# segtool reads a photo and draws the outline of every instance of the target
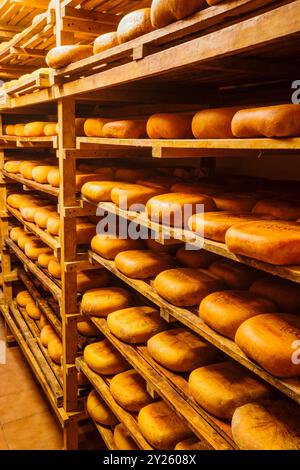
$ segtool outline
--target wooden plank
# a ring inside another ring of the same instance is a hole
[[[113,451],[118,450],[118,449],[115,444],[112,430],[108,427],[101,425],[95,421],[93,420],[95,426],[103,440],[108,450],[112,450]]]
[[[57,147],[57,137],[55,136],[50,136],[52,137],[47,136],[35,137],[24,137],[14,136],[0,135],[0,142],[8,143],[11,142],[15,142],[18,144],[22,145],[22,143],[34,144],[38,147],[40,143],[41,148],[42,147],[47,146],[55,148]]]
[[[32,49],[24,47],[20,47],[12,46],[10,49],[11,56],[12,55],[30,57],[36,57],[45,58],[48,52],[41,49]]]
[[[105,12],[105,13],[99,11],[91,10],[87,10],[83,8],[78,9],[70,6],[64,6],[61,10],[61,14],[62,18],[71,18],[90,21],[95,21],[100,22],[103,24],[107,24],[113,26],[117,26],[120,21],[120,17],[116,15]]]
[[[295,401],[300,404],[300,378],[285,379],[281,379],[274,377],[249,359],[233,341],[220,335],[206,325],[199,317],[196,312],[183,308],[176,307],[170,304],[160,297],[151,286],[149,282],[131,279],[119,272],[116,268],[113,261],[109,261],[90,251],[91,258],[98,262],[116,276],[163,310],[168,312],[170,316],[182,323],[229,356],[247,368],[277,389]]]
[[[59,188],[53,187],[51,185],[38,183],[37,182],[33,180],[29,180],[25,178],[20,174],[9,173],[4,170],[1,171],[3,175],[11,180],[17,181],[28,188],[31,188],[37,191],[48,194],[55,197],[58,197],[59,193]]]

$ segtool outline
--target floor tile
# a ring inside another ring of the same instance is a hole
[[[2,427],[0,427],[0,450],[8,450],[8,446],[5,438],[4,433],[2,429]]]
[[[47,406],[46,399],[42,394],[37,387],[35,387],[30,389],[8,395],[0,398],[0,424],[4,424],[9,422],[47,410]]]
[[[4,380],[4,376],[2,374],[2,380],[0,380],[0,397],[12,394],[18,393],[25,390],[32,389],[37,387],[36,381],[34,379],[33,375],[25,370],[24,371],[15,371],[11,369],[8,369]]]

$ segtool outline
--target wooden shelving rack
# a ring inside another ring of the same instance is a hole
[[[10,333],[15,337],[34,371],[64,429],[64,448],[76,449],[78,445],[78,422],[87,416],[78,392],[77,369],[81,370],[111,408],[141,449],[152,450],[138,429],[136,417],[118,407],[109,391],[109,380],[94,373],[77,353],[82,340],[77,333],[77,323],[81,318],[77,284],[77,271],[103,267],[145,299],[156,305],[165,321],[183,324],[211,343],[227,356],[241,364],[300,405],[300,380],[277,379],[248,359],[232,341],[221,336],[204,324],[194,310],[173,307],[157,295],[150,282],[134,281],[121,274],[113,263],[86,249],[79,252],[76,242],[76,218],[94,215],[97,207],[75,193],[76,162],[98,159],[100,164],[123,164],[131,159],[138,165],[160,166],[201,165],[203,161],[212,168],[217,157],[266,157],[271,162],[274,157],[299,159],[300,139],[153,140],[149,139],[106,139],[75,136],[75,116],[136,117],[166,110],[173,112],[184,110],[195,111],[207,107],[261,105],[291,101],[291,83],[299,71],[300,0],[225,0],[218,5],[207,8],[186,19],[109,50],[72,64],[47,76],[41,75],[10,87],[1,99],[0,150],[0,231],[3,296],[0,307]],[[6,46],[0,50],[0,77],[11,79],[45,66],[45,55],[54,45],[91,44],[99,34],[114,30],[122,15],[132,10],[132,2],[128,0],[122,2],[77,0],[39,1],[43,8],[30,7],[30,1],[18,0],[8,9],[8,2],[2,2],[0,14],[7,8],[7,28],[0,28],[0,37],[7,40]],[[150,358],[145,347],[125,345],[110,333],[105,320],[92,318],[99,330],[146,380],[149,392],[164,399],[191,428],[212,449],[235,449],[228,424],[214,418],[198,406],[189,396],[186,379],[162,368]],[[224,244],[205,240],[189,231],[169,228],[150,222],[144,215],[121,210],[112,204],[100,204],[102,209],[155,231],[160,244],[169,238],[192,243],[201,243],[206,250],[300,284],[300,266],[278,267],[231,254]],[[38,341],[38,328],[13,301],[13,283],[19,280],[32,292],[40,308],[63,341],[63,372],[61,380],[57,377]],[[11,187],[43,195],[58,205],[61,227],[60,236],[56,238],[23,219],[18,210],[6,207],[6,199]],[[18,222],[52,248],[61,263],[62,279],[57,281],[24,254],[9,237],[9,225]],[[4,164],[7,158],[21,158],[56,158],[60,172],[60,189],[38,183],[4,171]],[[2,135],[3,123],[16,122],[17,116],[22,116],[22,122],[33,120],[32,115],[55,118],[59,124],[59,136],[30,138]],[[115,450],[112,429],[95,424],[108,449]],[[47,302],[32,283],[31,279],[37,279],[50,296]],[[133,2],[135,9],[150,6],[151,0]],[[32,18],[38,14],[42,15],[32,25]]]

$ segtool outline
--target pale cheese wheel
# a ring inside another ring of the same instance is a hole
[[[37,305],[33,302],[28,302],[26,305],[26,311],[29,317],[33,319],[34,320],[39,320],[41,316],[41,312]]]
[[[284,399],[279,399],[266,402],[254,403],[248,403],[236,409],[232,419],[232,432],[233,438],[240,450],[266,450],[270,451],[281,450],[300,450],[300,417],[299,406],[291,401]]]
[[[39,239],[32,234],[30,233],[26,233],[26,231],[24,235],[19,235],[17,243],[19,248],[24,251],[25,247],[28,242],[37,241],[39,241]]]
[[[165,253],[155,253],[148,250],[131,250],[119,253],[115,258],[115,267],[127,277],[135,279],[148,279],[157,276],[162,271],[169,269],[175,265],[174,259],[169,255]]]
[[[4,132],[6,135],[13,136],[15,135],[15,125],[6,125],[5,128],[5,132]]]
[[[77,329],[80,334],[86,337],[95,337],[99,336],[100,333],[97,327],[91,322],[87,320],[85,320],[77,323]]]
[[[192,138],[192,131],[191,127],[192,121],[192,114],[154,114],[148,119],[147,124],[147,133],[149,138],[154,139],[185,139]]]
[[[21,307],[26,307],[27,303],[31,303],[33,302],[33,298],[32,297],[28,291],[24,290],[19,292],[16,297],[17,304]]]
[[[117,287],[112,287],[108,288],[98,288],[89,290],[84,293],[81,304],[81,309],[84,314],[88,316],[107,317],[108,314],[117,310],[129,307],[131,303],[131,294],[123,288]]]
[[[53,276],[56,279],[61,279],[61,265],[59,261],[54,256],[52,256],[48,263],[48,268],[49,274]],[[53,255],[53,253],[51,254]]]
[[[226,259],[220,259],[209,266],[209,271],[220,279],[222,279],[226,285],[233,289],[239,289],[237,290],[247,289],[258,279],[262,277],[262,273],[254,268]]]
[[[34,221],[36,225],[43,229],[47,229],[47,224],[49,217],[56,216],[57,212],[55,210],[55,206],[51,207],[45,208],[38,208],[35,212],[34,217]]]
[[[270,398],[271,390],[268,385],[262,382],[257,378],[237,363],[233,363],[228,361],[201,367],[192,371],[189,377],[189,389],[191,394],[198,404],[207,411],[217,417],[223,419],[230,420],[238,407],[253,401]]]
[[[126,120],[112,121],[107,123],[103,126],[102,131],[103,137],[109,138],[128,139],[137,139],[141,138],[146,137],[147,133],[146,128],[146,120],[141,119],[139,120]]]
[[[138,412],[143,407],[153,402],[153,400],[147,391],[146,386],[146,381],[133,369],[131,369],[114,376],[110,383],[110,390],[113,397],[118,404],[123,408],[131,412]]]
[[[155,449],[162,450],[172,450],[178,442],[192,436],[193,434],[191,430],[181,420],[175,412],[163,401],[158,401],[158,402],[150,404],[141,409],[138,416],[138,425],[145,438]]]
[[[40,334],[40,339],[43,346],[48,347],[49,342],[53,339],[58,339],[58,337],[53,328],[51,325],[47,325],[43,327]]]
[[[297,354],[297,346],[300,336],[300,319],[299,315],[285,314],[276,314],[266,313],[251,318],[245,321],[238,329],[235,337],[235,341],[245,354],[265,369],[271,374],[277,377],[294,377],[300,375],[300,367],[299,354]]]
[[[52,167],[48,173],[47,174],[47,183],[54,187],[59,187],[60,185],[60,175],[59,168],[57,167]]]
[[[39,328],[42,330],[45,326],[49,325],[49,323],[46,316],[42,314],[40,317],[39,322]]]
[[[53,253],[43,253],[39,255],[38,258],[37,262],[39,266],[44,268],[47,269],[48,269],[50,261],[55,260],[56,260],[55,255],[54,257]]]
[[[39,240],[34,240],[26,243],[24,251],[25,251],[26,257],[27,255],[30,259],[37,260],[39,256],[39,255],[44,253],[47,254],[53,253],[53,251],[47,246],[42,242]]]
[[[25,128],[26,124],[23,124],[19,123],[21,124],[16,124],[14,127],[14,135],[21,137],[25,137],[26,136],[25,132]]]
[[[107,339],[105,339],[99,342],[90,344],[84,348],[84,359],[87,364],[94,372],[105,375],[114,375],[129,369],[129,364],[125,360],[121,354],[117,351]]]
[[[232,227],[227,231],[225,239],[229,251],[237,254],[246,256],[275,265],[296,265],[300,264],[300,230],[299,225],[287,222],[277,221],[258,221],[238,224]]]
[[[141,8],[143,9],[136,10],[129,13],[122,18],[118,26],[117,31],[117,35],[119,44],[121,44],[134,39],[150,32],[154,29],[151,22],[150,13],[150,8]]]
[[[179,307],[183,306],[185,307],[199,305],[203,298],[213,292],[223,290],[225,287],[224,283],[219,279],[208,271],[199,269],[197,270],[189,268],[178,268],[176,269],[170,269],[160,273],[156,278],[153,285],[158,294],[171,304]]]
[[[141,205],[145,205],[150,199],[162,193],[163,190],[160,188],[151,188],[151,187],[134,184],[130,185],[128,183],[127,187],[120,187],[117,185],[112,189],[111,194],[111,199],[116,205],[122,209],[128,209],[133,211],[138,210]]]
[[[54,339],[51,339],[48,344],[48,352],[51,359],[57,364],[61,364],[61,362],[63,354],[63,345],[60,339],[58,338]]]
[[[283,312],[294,313],[300,312],[300,288],[297,284],[282,278],[278,278],[275,276],[271,276],[265,277],[259,279],[252,284],[249,291],[257,295],[264,297],[276,303]]]
[[[196,437],[193,437],[189,438],[179,442],[175,447],[175,451],[184,451],[189,450],[187,451],[202,450],[207,450],[207,445]]]
[[[152,23],[155,28],[162,28],[178,20],[180,20],[193,14],[194,13],[207,7],[205,0],[189,0],[187,3],[186,0],[153,0],[151,7],[151,19]]]
[[[231,125],[232,119],[238,110],[237,108],[217,108],[215,109],[208,109],[199,111],[194,117],[192,123],[192,128],[193,134],[196,139],[231,139],[234,137],[231,129]]]
[[[260,197],[254,193],[249,193],[243,192],[241,193],[225,193],[218,195],[213,196],[213,198],[217,208],[222,211],[242,212],[246,212],[251,211],[257,202]]]
[[[275,199],[264,199],[256,203],[252,210],[253,214],[267,215],[275,219],[280,220],[297,220],[300,216],[300,204],[294,203],[295,202],[286,201]]]
[[[20,165],[24,162],[22,161],[15,160],[11,160],[6,162],[5,162],[4,166],[4,170],[8,172],[8,173],[12,173],[16,174],[20,172]]]
[[[32,171],[32,176],[33,180],[39,183],[43,184],[47,184],[48,182],[48,173],[53,169],[53,165],[43,165],[39,166],[36,166]]]
[[[110,32],[101,35],[96,38],[93,45],[93,54],[97,54],[116,46],[119,44],[117,33],[118,32]]]
[[[89,416],[95,421],[100,424],[107,426],[112,426],[118,423],[118,420],[112,411],[106,403],[94,389],[88,394],[86,405]]]
[[[36,162],[28,161],[24,161],[20,166],[20,173],[24,178],[32,180],[32,171],[35,167],[40,165],[42,163],[35,161]]]
[[[138,450],[139,448],[132,438],[131,438],[129,433],[122,424],[118,424],[114,429],[114,433],[113,435],[115,444],[118,450],[124,450],[129,451]]]
[[[219,257],[213,253],[206,251],[202,249],[197,250],[193,249],[188,249],[183,246],[176,252],[176,259],[179,264],[185,267],[197,269],[200,268],[207,268]]]
[[[39,121],[40,122],[35,122],[27,123],[25,127],[25,135],[28,137],[37,137],[44,136],[44,129],[47,124],[47,122],[43,122]]]
[[[148,218],[152,221],[161,223],[168,226],[169,225],[177,227],[186,227],[189,219],[192,215],[203,210],[206,211],[213,211],[216,207],[214,201],[209,197],[198,194],[178,193],[170,193],[153,197],[147,202],[146,209]]]
[[[25,230],[21,227],[17,226],[19,227],[13,227],[10,231],[9,235],[11,239],[15,242],[17,242],[20,235],[22,235],[26,234]]]
[[[118,182],[114,181],[93,181],[84,184],[81,189],[81,194],[89,200],[95,202],[111,202],[111,193],[114,188],[117,187],[120,189],[129,187],[127,183]]]
[[[147,342],[152,336],[166,329],[167,325],[164,320],[160,316],[160,312],[155,308],[147,306],[137,306],[114,311],[107,316],[107,325],[111,332],[120,340],[130,344],[143,343]]]
[[[47,230],[51,235],[58,236],[60,231],[60,215],[58,214],[54,215],[54,213],[51,217],[50,215],[47,221],[47,227],[46,225]]]
[[[56,136],[58,134],[57,131],[57,123],[55,122],[48,122],[44,127],[44,135],[47,136]]]
[[[102,257],[106,259],[113,260],[118,253],[125,251],[142,249],[144,246],[142,240],[134,240],[129,238],[127,239],[120,238],[116,236],[108,234],[98,234],[93,237],[91,243],[91,247],[94,252],[98,254]]]
[[[212,328],[223,335],[228,337],[234,340],[237,330],[243,322],[250,318],[263,313],[274,313],[278,311],[278,307],[271,301],[247,291],[237,290],[229,290],[227,291],[216,292],[209,295],[203,299],[200,305],[199,312],[201,319]]]
[[[18,194],[12,193],[13,194],[9,194],[7,198],[7,204],[12,207],[16,209],[19,209],[20,204],[25,201],[30,202],[31,202],[35,199],[33,197],[22,193]]]
[[[105,287],[111,282],[111,276],[109,272],[103,268],[99,268],[101,269],[97,269],[86,271],[81,271],[77,272],[77,291],[82,293],[90,289]]]
[[[84,45],[66,45],[64,46],[59,46],[54,48],[49,51],[45,59],[48,66],[55,69],[59,69],[64,67],[70,64],[85,58],[91,56],[93,52],[92,46]]]
[[[91,173],[77,172],[75,176],[75,188],[76,192],[80,192],[82,187],[86,182],[93,181],[99,181],[99,179],[114,176],[110,173],[109,175],[107,171],[103,171],[103,175],[102,176],[99,172],[91,174],[93,173]]]
[[[47,206],[47,202],[45,201],[46,202],[32,203],[28,204],[28,206],[26,207],[24,207],[20,210],[22,218],[27,221],[30,222],[34,222],[35,215],[40,208],[48,208],[53,206]]]
[[[91,137],[103,137],[103,126],[108,123],[111,122],[111,119],[101,118],[89,118],[85,120],[84,127],[84,132],[86,136]]]

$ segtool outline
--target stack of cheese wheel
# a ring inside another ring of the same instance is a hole
[[[61,340],[51,325],[45,325],[41,331],[40,335],[40,339],[43,346],[47,348],[50,358],[57,364],[61,364],[61,360],[63,353],[63,345]]]

